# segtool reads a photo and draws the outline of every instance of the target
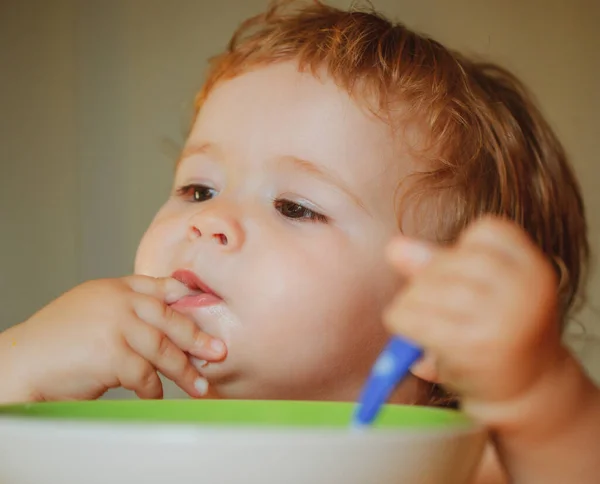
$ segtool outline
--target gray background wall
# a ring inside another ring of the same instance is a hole
[[[183,140],[194,93],[201,83],[207,57],[220,51],[239,22],[267,5],[265,0],[103,0],[0,0],[0,330],[23,320],[34,311],[75,284],[90,278],[122,275],[131,271],[134,252],[141,234],[168,193],[173,161]],[[600,165],[598,161],[600,114],[600,3],[595,0],[374,0],[373,5],[412,27],[433,35],[453,47],[484,55],[511,68],[534,89],[546,113],[566,145],[581,180],[587,204],[593,249],[600,247]],[[600,277],[595,269],[589,291],[589,306],[580,317],[589,333],[600,333],[599,316],[591,308],[600,306]],[[583,358],[595,374],[600,374],[599,350],[588,346]],[[333,1],[334,5],[347,6],[350,1]]]

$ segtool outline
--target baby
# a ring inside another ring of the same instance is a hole
[[[161,372],[193,397],[340,400],[355,400],[369,370],[392,331],[422,344],[427,352],[392,398],[396,403],[429,404],[457,397],[464,411],[490,429],[496,454],[490,451],[477,482],[545,483],[597,483],[600,394],[561,342],[561,331],[576,299],[588,253],[584,212],[579,189],[559,142],[516,78],[496,66],[473,62],[435,42],[370,12],[346,12],[318,3],[281,2],[239,27],[226,52],[214,59],[205,84],[197,98],[193,125],[177,166],[173,192],[144,235],[137,254],[134,275],[122,279],[90,281],[70,291],[33,316],[0,335],[1,402],[97,398],[113,387],[124,386],[143,398],[162,398]]]

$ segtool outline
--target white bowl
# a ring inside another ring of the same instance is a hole
[[[189,400],[175,401],[106,401],[49,403],[0,407],[0,484],[133,484],[163,484],[167,482],[223,484],[467,484],[481,456],[486,438],[485,432],[456,411],[411,406],[386,406],[374,428],[359,431],[348,428],[354,405],[345,403],[310,402]]]

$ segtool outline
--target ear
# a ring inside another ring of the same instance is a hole
[[[437,370],[437,363],[436,358],[432,355],[430,353],[426,352],[422,358],[417,362],[413,365],[410,371],[416,377],[422,380],[426,381],[430,383],[439,383],[439,376]]]

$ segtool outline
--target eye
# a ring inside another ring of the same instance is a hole
[[[203,185],[195,184],[190,184],[181,187],[177,189],[178,196],[183,197],[186,201],[195,202],[203,202],[209,200],[213,198],[217,195],[217,191],[214,189]]]
[[[328,218],[326,216],[305,207],[289,200],[280,199],[274,201],[274,205],[277,211],[283,216],[290,219],[301,221],[306,221],[326,223],[328,222]]]

